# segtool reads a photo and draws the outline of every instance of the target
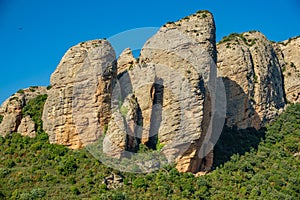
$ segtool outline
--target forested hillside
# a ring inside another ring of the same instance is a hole
[[[148,174],[131,174],[116,171],[105,166],[95,159],[84,149],[73,151],[64,146],[55,144],[49,144],[47,134],[43,132],[40,118],[45,97],[39,96],[28,103],[23,112],[31,116],[36,124],[37,138],[22,137],[17,132],[4,138],[0,136],[0,199],[139,199],[176,199],[300,199],[300,161],[299,157],[300,147],[300,103],[288,106],[285,112],[275,121],[268,125],[266,129],[258,132],[250,129],[241,131],[225,128],[219,142],[216,147],[215,169],[205,176],[197,177],[190,173],[180,173],[172,166],[167,166],[159,171]],[[111,186],[105,180],[110,176],[118,177],[118,182]]]

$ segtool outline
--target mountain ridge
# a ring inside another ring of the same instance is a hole
[[[213,148],[209,143],[204,157],[199,158],[199,152],[207,135],[207,129],[211,121],[206,121],[212,114],[210,106],[214,104],[207,91],[209,87],[209,81],[222,77],[224,82],[227,100],[227,109],[225,125],[239,129],[254,128],[258,130],[277,117],[283,110],[288,103],[300,102],[300,75],[299,71],[300,63],[300,43],[299,36],[277,43],[271,43],[261,32],[253,31],[229,35],[219,42],[215,41],[215,26],[212,14],[207,11],[201,11],[175,22],[166,24],[151,38],[146,42],[138,61],[134,59],[131,52],[127,50],[116,60],[114,51],[108,42],[104,40],[95,40],[83,42],[70,48],[51,77],[51,88],[42,88],[43,92],[29,91],[16,93],[2,104],[0,111],[2,118],[0,126],[0,135],[5,136],[18,131],[26,135],[34,135],[31,116],[23,116],[22,110],[26,103],[26,97],[27,93],[35,97],[42,94],[48,95],[43,113],[43,128],[49,136],[50,142],[68,146],[72,149],[78,149],[96,141],[104,132],[111,138],[112,154],[120,158],[123,151],[137,151],[140,144],[150,147],[159,143],[165,146],[162,150],[170,160],[175,161],[178,171],[196,173],[200,171],[206,172],[211,170],[213,159]],[[178,128],[181,122],[178,116],[182,111],[180,105],[184,105],[183,110],[187,111],[185,125],[187,146],[183,147],[176,143]],[[187,98],[178,100],[173,94],[172,85],[177,87],[176,82],[184,83],[191,83],[191,93],[185,93]],[[188,51],[192,51],[204,64],[213,61],[218,65],[196,69],[193,68],[193,60],[186,62],[181,56],[191,57]],[[114,96],[114,85],[117,80],[125,87],[121,88],[122,98],[116,105],[112,104]],[[169,69],[162,68],[161,64],[172,65],[174,81],[163,75],[171,73]],[[115,123],[108,123],[111,116],[121,119]],[[100,66],[100,72],[93,71],[95,66]],[[154,131],[158,135],[153,138],[150,131]],[[174,49],[179,52],[180,56],[173,54]],[[160,105],[162,109],[156,110],[155,105]],[[157,123],[159,127],[153,128],[153,123]],[[140,81],[147,83],[139,87]],[[129,129],[132,135],[125,135]],[[114,112],[114,108],[118,108],[120,112]],[[124,104],[126,101],[137,102]],[[165,47],[171,52],[163,51]],[[170,83],[170,89],[165,86]],[[131,100],[125,98],[131,95]],[[141,123],[143,130],[139,130]]]

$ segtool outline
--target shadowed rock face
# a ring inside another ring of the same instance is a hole
[[[111,92],[117,72],[115,60],[115,54],[110,44],[104,40],[95,40],[78,44],[67,51],[57,68],[51,77],[51,83],[52,87],[49,93],[45,106],[43,116],[43,128],[48,133],[50,142],[66,145],[73,149],[78,149],[87,144],[96,140],[99,136],[105,125],[107,125],[110,118]]]
[[[268,122],[276,117],[281,112],[285,105],[285,97],[283,87],[283,80],[279,60],[271,43],[260,32],[245,32],[247,33],[231,35],[226,38],[217,45],[218,53],[218,75],[224,78],[224,83],[226,87],[227,101],[227,112],[226,125],[230,127],[235,126],[242,129],[252,127],[259,129]],[[242,87],[242,91],[238,89]],[[234,82],[237,84],[232,84]]]
[[[31,87],[26,89],[20,90],[8,99],[1,105],[0,110],[0,115],[4,117],[0,125],[0,135],[5,136],[10,134],[14,132],[18,132],[25,136],[34,137],[36,133],[35,130],[35,125],[30,116],[22,116],[22,110],[26,105],[29,101],[35,98],[39,95],[47,94],[47,90],[46,87]]]

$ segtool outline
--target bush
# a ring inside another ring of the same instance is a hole
[[[2,123],[4,116],[2,115],[0,115],[0,125]]]
[[[42,119],[41,121],[44,105],[47,98],[47,94],[43,95],[40,95],[33,99],[29,101],[26,105],[22,110],[22,115],[24,116],[29,115],[35,123],[36,127],[36,131],[41,132],[42,132]]]
[[[24,90],[22,89],[21,89],[17,91],[17,93],[22,94],[24,94]]]
[[[67,155],[63,157],[62,158],[60,162],[57,167],[58,172],[60,173],[58,174],[64,175],[68,175],[76,172],[78,167],[77,162],[74,156],[71,156]]]

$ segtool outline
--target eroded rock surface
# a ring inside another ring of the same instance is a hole
[[[285,105],[285,100],[282,76],[279,60],[271,43],[259,32],[253,31],[240,34],[232,34],[224,39],[217,45],[218,55],[218,75],[222,77],[226,88],[227,100],[227,110],[226,125],[230,127],[236,126],[237,127],[243,129],[250,127],[260,128],[280,114]]]
[[[35,98],[39,95],[47,94],[47,90],[46,87],[40,87],[34,86],[32,87],[20,90],[9,98],[1,105],[0,110],[0,114],[3,118],[0,127],[0,135],[5,136],[10,134],[14,132],[18,132],[25,136],[34,137],[36,133],[35,132],[35,128],[34,123],[30,117],[30,116],[22,116],[22,110],[26,105],[29,101]]]
[[[208,82],[213,81],[216,77],[216,68],[214,64],[216,60],[215,33],[215,26],[213,17],[209,12],[203,11],[187,17],[177,22],[166,24],[151,38],[146,43],[141,52],[140,65],[145,68],[153,66],[154,73],[153,82],[147,87],[140,88],[143,92],[139,92],[139,89],[134,90],[139,104],[145,104],[149,106],[141,106],[143,118],[143,143],[147,144],[151,144],[154,137],[157,133],[159,143],[165,145],[163,150],[169,160],[174,160],[177,164],[177,169],[182,172],[196,172],[200,170],[210,170],[210,162],[204,162],[205,158],[199,156],[199,150],[202,145],[209,123],[211,113],[210,106],[211,103],[208,97]],[[140,93],[145,95],[140,98]]]
[[[121,54],[118,59],[117,63],[118,65],[118,74],[120,74],[124,73],[124,72],[132,69],[137,65],[137,61],[134,57],[132,52],[130,48],[126,48]]]
[[[293,103],[300,102],[300,37],[296,37],[285,41],[273,44],[275,49],[276,49],[277,55],[280,61],[281,66],[284,77],[284,87],[287,101],[291,103]]]
[[[57,68],[51,77],[51,83],[52,87],[49,93],[45,106],[43,116],[43,128],[48,133],[50,142],[68,146],[73,149],[77,149],[97,140],[97,139],[109,122],[111,107],[111,91],[116,77],[117,69],[115,59],[115,52],[109,43],[105,40],[94,40],[81,43],[69,49],[62,59]]]

